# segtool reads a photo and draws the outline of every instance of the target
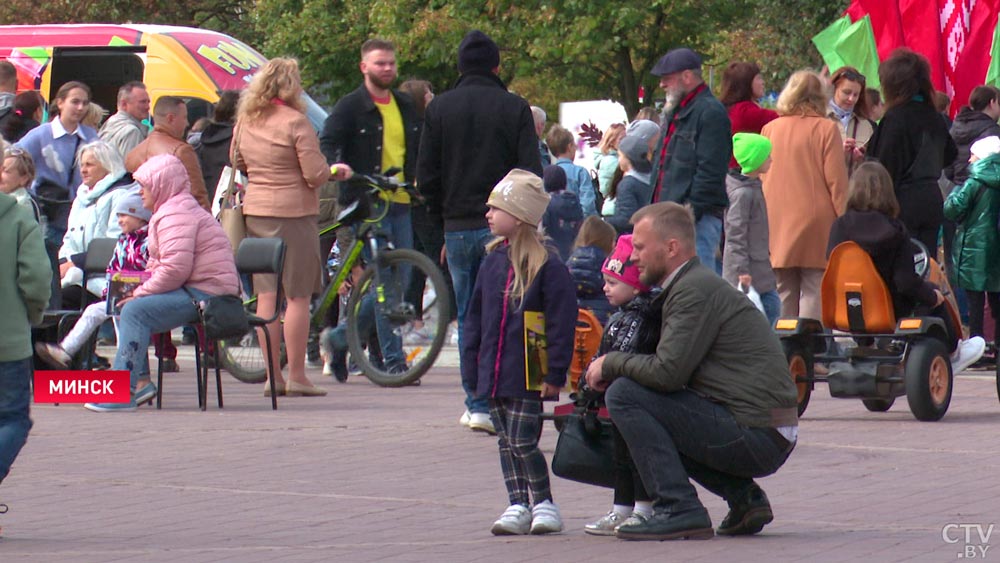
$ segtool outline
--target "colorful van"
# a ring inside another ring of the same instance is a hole
[[[72,24],[63,25],[0,26],[0,58],[10,61],[18,70],[18,90],[38,90],[48,101],[63,83],[73,80],[83,81],[92,89],[94,101],[112,113],[116,111],[117,89],[127,81],[138,80],[144,82],[154,103],[161,96],[176,96],[187,100],[190,120],[207,115],[222,90],[243,88],[266,60],[260,53],[236,39],[214,31],[172,26],[133,24]],[[327,113],[306,94],[307,114],[314,127],[320,131]]]

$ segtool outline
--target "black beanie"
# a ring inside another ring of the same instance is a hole
[[[483,71],[491,71],[499,66],[500,60],[499,48],[491,38],[479,30],[473,30],[466,34],[459,46],[458,57],[458,69],[460,73],[478,70]]]
[[[555,165],[548,165],[543,170],[543,185],[546,192],[549,193],[562,191],[567,188],[567,175],[561,166]]]

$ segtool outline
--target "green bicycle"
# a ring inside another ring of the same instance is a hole
[[[422,197],[413,187],[396,182],[390,169],[385,175],[355,174],[351,181],[363,184],[365,188],[360,197],[340,212],[336,222],[320,231],[321,238],[330,236],[348,226],[354,239],[342,246],[340,264],[322,293],[313,303],[310,325],[310,342],[313,347],[326,324],[330,308],[339,302],[342,286],[349,287],[345,315],[347,344],[351,357],[360,370],[373,382],[381,386],[394,387],[409,385],[425,374],[435,362],[444,344],[450,320],[448,289],[443,273],[431,259],[416,250],[394,248],[377,226],[389,211],[389,194],[403,188],[417,201]],[[219,349],[221,365],[238,380],[249,383],[266,382],[265,359],[252,330],[239,342],[219,341]],[[379,357],[374,315],[381,315],[400,341],[406,366],[385,366]],[[411,276],[421,274],[426,280],[419,302],[405,295]],[[424,328],[422,335],[403,338],[403,328],[422,320]],[[280,365],[285,367],[286,359],[283,350]],[[359,276],[354,268],[364,266]]]

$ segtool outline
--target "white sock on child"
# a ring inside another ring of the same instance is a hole
[[[631,515],[632,511],[633,511],[632,507],[625,505],[613,504],[613,512],[625,518]]]

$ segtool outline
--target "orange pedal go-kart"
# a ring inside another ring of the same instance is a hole
[[[897,318],[889,290],[867,253],[855,242],[845,242],[835,247],[831,255],[821,284],[822,320],[803,318],[784,318],[776,321],[775,330],[781,340],[798,392],[798,414],[803,416],[816,382],[826,382],[833,398],[859,398],[869,411],[882,412],[889,410],[897,397],[905,395],[913,416],[922,421],[937,421],[945,415],[952,397],[953,377],[950,355],[958,345],[957,338],[949,336],[942,318],[928,316]],[[961,327],[954,296],[940,266],[929,256],[925,247],[914,240],[920,251],[913,257],[916,271],[942,291],[952,326]],[[857,345],[843,350],[833,340],[851,337]]]

